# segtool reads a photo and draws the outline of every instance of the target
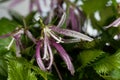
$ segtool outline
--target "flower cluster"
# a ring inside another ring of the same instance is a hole
[[[62,46],[61,47],[60,43],[68,43],[79,42],[81,40],[92,41],[93,39],[83,34],[72,30],[66,29],[61,29],[60,26],[45,26],[43,23],[42,26],[42,30],[44,31],[41,31],[43,35],[42,37],[41,35],[40,41],[39,39],[36,45],[36,59],[39,66],[42,70],[46,70],[45,71],[50,69],[52,65],[53,61],[53,55],[51,46],[55,48],[57,49],[55,50],[57,50],[59,54],[62,58],[66,64],[68,68],[68,70],[72,73],[70,74],[74,74],[75,71],[72,63],[69,56]],[[64,35],[65,36],[72,37],[72,39],[65,39],[59,36],[58,34]],[[50,63],[46,65],[47,64],[44,64],[44,61],[48,61]],[[42,54],[41,52],[42,52],[41,50],[43,46],[44,50]],[[41,19],[40,21],[42,22]],[[61,24],[61,21],[60,22]]]

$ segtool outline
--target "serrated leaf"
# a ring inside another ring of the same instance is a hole
[[[104,54],[104,52],[100,50],[88,50],[81,52],[79,56],[78,57],[78,58],[81,62],[82,63],[82,67],[84,67],[91,63],[91,62],[95,62],[95,60],[98,60],[100,56]]]
[[[0,58],[0,75],[4,77],[7,77],[7,66],[6,62],[4,58]]]
[[[96,63],[95,62],[94,68],[98,74],[108,74],[109,71],[113,70],[114,67],[112,61],[111,63],[111,58],[107,57],[101,60]]]
[[[110,74],[111,78],[113,78],[113,80],[119,80],[120,78],[120,69],[117,69],[113,70]]]
[[[12,59],[8,59],[8,80],[37,80],[37,79],[34,72],[33,73],[29,67],[28,66],[30,65],[26,66],[25,63],[27,61],[23,61],[26,59],[17,59],[19,60],[15,59],[16,60]]]
[[[107,56],[103,58],[97,62],[96,62],[94,66],[93,66],[97,73],[100,74],[107,74],[111,71],[115,70],[116,69],[120,69],[120,61],[119,63],[120,59],[120,53],[118,52],[110,56]]]

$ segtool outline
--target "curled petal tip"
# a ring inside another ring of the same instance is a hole
[[[40,55],[40,51],[41,41],[38,41],[36,48],[36,60],[39,67],[44,71],[46,71],[46,69],[44,65]]]
[[[75,71],[74,68],[74,67],[71,61],[69,56],[66,51],[65,51],[61,45],[55,42],[53,42],[52,45],[56,48],[59,53],[59,54],[65,62],[67,66],[69,71],[70,71],[73,76]]]

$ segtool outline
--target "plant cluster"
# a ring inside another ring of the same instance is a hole
[[[119,29],[120,21],[120,8],[119,3],[114,0],[56,0],[41,0],[29,0],[29,11],[27,15],[23,15],[12,9],[26,0],[0,0],[0,4],[2,4],[11,1],[10,5],[9,3],[8,14],[10,15],[11,19],[4,17],[0,18],[0,72],[0,80],[120,80],[120,27]],[[44,5],[50,8],[49,12],[44,12],[42,5]],[[35,18],[37,13],[39,14],[38,19]],[[33,8],[36,7],[36,10]]]

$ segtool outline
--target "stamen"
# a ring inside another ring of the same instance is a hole
[[[64,43],[64,40],[63,42],[61,37],[57,37],[54,32],[50,31],[52,30],[46,27],[44,30],[44,32],[50,34],[57,42],[58,43]]]
[[[56,37],[53,33],[49,32],[48,32],[57,42],[58,43],[64,43],[64,40],[63,42],[61,37]]]
[[[44,30],[44,54],[42,59],[47,59],[48,53],[48,47],[47,49],[48,42],[46,32],[45,28]]]
[[[10,48],[12,45],[15,39],[13,37],[10,43],[7,47],[4,47],[8,50],[10,50]]]
[[[64,12],[60,21],[57,26],[57,27],[61,27],[65,21],[66,19],[66,13]]]

